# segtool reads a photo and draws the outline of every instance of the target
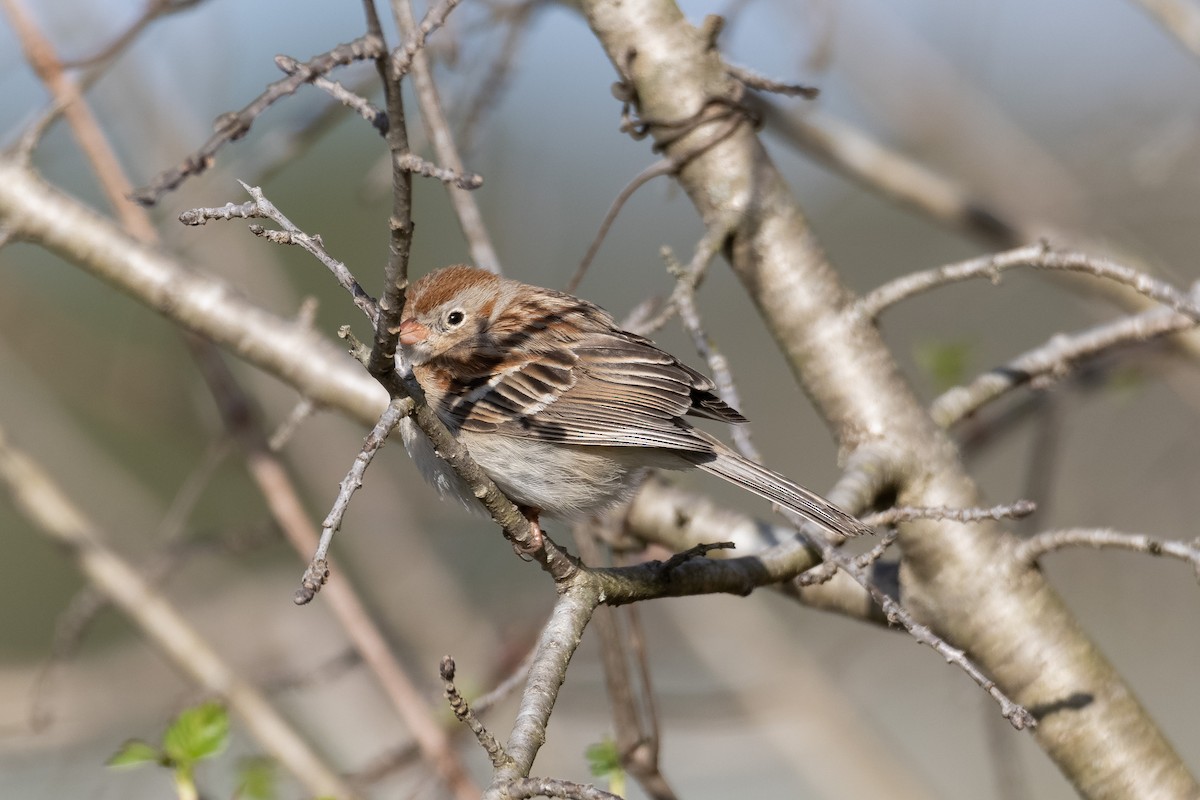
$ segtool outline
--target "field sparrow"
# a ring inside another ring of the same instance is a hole
[[[606,311],[577,297],[499,277],[485,270],[453,265],[424,276],[409,288],[400,331],[401,349],[435,412],[466,446],[476,462],[521,509],[532,524],[535,541],[540,542],[539,513],[573,520],[602,509],[628,495],[646,468],[683,469],[697,467],[796,512],[843,536],[870,533],[869,528],[825,499],[731,450],[712,436],[687,424],[686,415],[739,424],[746,419],[715,395],[713,382],[640,336],[620,329]],[[469,506],[480,508],[468,487],[435,452],[425,437],[407,417],[401,425],[404,443],[424,475],[444,495],[456,496]]]

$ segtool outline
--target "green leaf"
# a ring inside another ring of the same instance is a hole
[[[170,759],[177,764],[186,765],[213,756],[223,748],[227,742],[229,730],[229,721],[227,711],[219,702],[208,702],[185,710],[173,721],[163,737],[163,748]]]
[[[159,763],[163,755],[159,749],[142,740],[130,739],[123,744],[106,762],[107,766],[115,767],[134,766],[146,763]]]
[[[943,391],[964,382],[972,355],[972,346],[965,342],[926,342],[917,346],[914,353],[915,361],[932,379],[937,390]]]
[[[238,785],[235,795],[236,800],[272,800],[276,797],[277,785],[277,772],[275,763],[272,759],[264,757],[253,757],[241,760],[238,767]]]
[[[622,770],[619,754],[614,740],[607,738],[603,741],[587,746],[585,755],[589,763],[589,767],[592,775],[598,777],[603,777]]]

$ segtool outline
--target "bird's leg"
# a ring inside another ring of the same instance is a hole
[[[532,543],[528,548],[514,542],[514,550],[522,557],[531,556],[544,548],[544,535],[539,522],[541,508],[522,506],[517,506],[529,523]]]

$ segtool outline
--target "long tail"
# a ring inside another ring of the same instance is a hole
[[[781,505],[815,522],[840,535],[850,537],[873,533],[872,529],[821,496],[756,463],[751,461],[721,445],[716,448],[715,457],[697,454],[694,462],[697,467],[720,477],[751,492]],[[701,460],[702,456],[711,460]]]

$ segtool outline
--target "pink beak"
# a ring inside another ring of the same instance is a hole
[[[430,333],[429,329],[411,317],[402,321],[399,332],[400,334],[400,342],[405,345],[412,345],[420,343],[426,340]]]

